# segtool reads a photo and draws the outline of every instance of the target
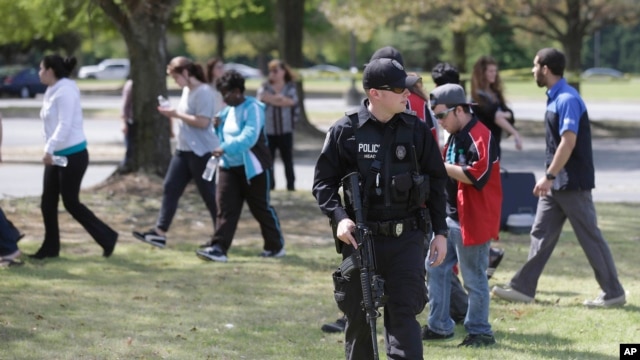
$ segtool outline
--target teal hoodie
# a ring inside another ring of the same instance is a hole
[[[216,128],[216,133],[220,140],[220,146],[224,151],[220,165],[225,168],[225,154],[236,155],[241,154],[247,180],[248,180],[271,168],[273,164],[269,149],[265,130],[264,126],[265,122],[265,105],[252,96],[246,96],[245,101],[235,107],[235,114],[239,129],[241,129],[239,134],[235,136],[230,136],[223,133],[224,125],[231,107],[227,106],[219,112],[220,123]]]

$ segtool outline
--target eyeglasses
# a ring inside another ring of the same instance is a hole
[[[396,94],[401,94],[405,92],[406,88],[399,87],[381,86],[374,89],[381,90],[390,91]]]
[[[435,117],[439,120],[443,120],[451,111],[455,110],[456,107],[454,106],[442,112],[434,114]]]

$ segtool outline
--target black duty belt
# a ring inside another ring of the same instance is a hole
[[[406,218],[407,219],[385,221],[379,222],[366,222],[373,235],[378,235],[390,237],[399,237],[405,232],[414,230],[418,228],[418,223],[416,217]]]

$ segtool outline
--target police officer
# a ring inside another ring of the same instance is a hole
[[[316,165],[313,192],[323,213],[328,216],[336,229],[334,234],[341,244],[343,259],[348,257],[358,248],[353,233],[355,228],[353,211],[342,200],[339,191],[342,177],[354,171],[360,173],[362,198],[366,215],[366,224],[372,231],[377,266],[376,273],[385,279],[384,334],[388,359],[422,359],[423,355],[420,324],[415,319],[425,306],[424,280],[424,239],[429,217],[435,234],[430,246],[429,258],[434,267],[441,263],[446,253],[446,240],[447,232],[444,189],[447,176],[438,147],[427,126],[416,117],[405,111],[410,88],[418,81],[417,77],[407,75],[401,64],[392,58],[375,59],[366,65],[363,76],[363,86],[367,97],[356,111],[348,113],[330,128]],[[359,272],[355,271],[336,282],[335,297],[339,308],[348,317],[345,332],[345,351],[347,359],[371,359],[373,355],[371,334],[362,305],[362,291]]]

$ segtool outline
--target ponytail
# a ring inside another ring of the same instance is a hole
[[[58,79],[69,77],[75,67],[77,63],[77,59],[73,56],[64,58],[57,54],[45,56],[42,61],[44,67],[48,69],[52,69],[55,76]]]

